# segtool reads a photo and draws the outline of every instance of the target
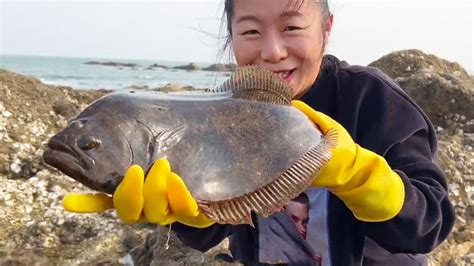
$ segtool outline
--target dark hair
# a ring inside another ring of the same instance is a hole
[[[303,192],[293,199],[290,201],[298,202],[304,204],[305,204],[308,206],[308,210],[310,208],[310,204],[308,195],[307,194]]]
[[[226,25],[227,35],[226,33],[223,49],[223,51],[229,48],[232,38],[232,28],[231,21],[234,14],[234,0],[225,0],[224,7],[224,11],[222,19],[222,23],[223,22],[225,21]],[[329,18],[331,14],[329,8],[328,0],[313,0],[319,5],[322,16],[322,21],[321,21],[323,30],[326,22]],[[301,6],[304,0],[299,0],[299,6]]]

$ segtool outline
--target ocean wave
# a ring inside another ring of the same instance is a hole
[[[48,75],[44,75],[44,78],[52,80],[58,79],[56,80],[85,80],[90,79],[90,77],[74,75],[62,75],[54,74],[50,74]]]

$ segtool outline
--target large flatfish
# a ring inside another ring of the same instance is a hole
[[[291,199],[295,197],[308,187],[319,170],[324,167],[331,156],[329,149],[337,135],[324,136],[318,129],[302,112],[291,106],[292,89],[273,72],[256,67],[243,67],[237,69],[231,77],[216,91],[197,94],[170,94],[151,92],[109,94],[94,102],[70,122],[68,126],[50,139],[48,144],[49,148],[44,154],[44,160],[72,178],[95,190],[112,194],[122,179],[127,168],[135,163],[147,170],[158,158],[167,157],[174,171],[181,176],[203,212],[218,223],[239,224],[251,223],[251,212],[267,216],[279,210]]]

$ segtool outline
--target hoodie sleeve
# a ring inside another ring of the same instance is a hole
[[[388,151],[386,155],[387,160],[393,165],[392,169],[400,175],[405,187],[405,202],[399,214],[389,221],[378,223],[363,223],[362,225],[367,235],[391,252],[420,253],[428,253],[438,246],[449,234],[453,226],[455,217],[453,208],[448,197],[447,185],[444,175],[434,162],[427,148],[427,142],[426,131],[421,130],[415,133],[401,143],[397,144]]]
[[[172,224],[172,228],[183,243],[194,249],[204,252],[215,246],[232,233],[232,226],[230,225],[214,224],[209,227],[205,228],[196,228],[184,225],[176,222]]]
[[[399,174],[404,184],[405,190],[405,198],[402,209],[393,219],[383,222],[360,222],[360,226],[365,234],[387,250],[396,253],[400,252],[409,253],[428,253],[440,244],[449,234],[454,224],[455,216],[453,207],[448,197],[447,182],[443,173],[436,164],[437,150],[437,142],[434,130],[428,118],[423,112],[402,90],[395,82],[378,70],[364,68],[363,70],[347,72],[342,71],[341,75],[351,76],[343,79],[346,83],[342,82],[340,88],[346,88],[339,92],[338,115],[337,119],[347,129],[358,144],[383,156],[394,171]]]

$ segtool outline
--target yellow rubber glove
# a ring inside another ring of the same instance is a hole
[[[156,161],[150,170],[145,180],[143,171],[141,167],[136,165],[130,167],[114,193],[113,197],[100,193],[95,194],[85,193],[80,194],[76,193],[72,193],[65,196],[63,200],[63,206],[68,211],[80,213],[95,213],[104,211],[114,207],[118,215],[121,220],[126,223],[132,223],[143,221],[160,224],[161,225],[167,225],[177,221],[190,226],[200,228],[205,228],[215,223],[201,213],[196,202],[182,180],[177,174],[172,172],[169,163],[166,159],[161,159]]]
[[[164,158],[156,161],[150,170],[145,181],[143,192],[144,202],[143,211],[147,221],[164,225],[166,225],[177,221],[190,226],[200,228],[205,228],[215,223],[200,212],[199,207],[179,175],[171,171],[170,163]],[[134,195],[122,195],[127,198]],[[123,196],[115,194],[114,197]]]
[[[340,198],[353,213],[357,219],[368,222],[377,222],[389,220],[399,213],[403,205],[405,194],[405,190],[403,182],[398,174],[393,171],[384,158],[373,152],[363,148],[354,142],[348,132],[337,122],[325,114],[316,111],[301,101],[294,100],[291,104],[304,113],[319,127],[324,135],[331,129],[335,129],[338,135],[338,144],[331,150],[333,155],[332,158],[316,177],[311,186],[318,187],[326,187],[334,194]]]

